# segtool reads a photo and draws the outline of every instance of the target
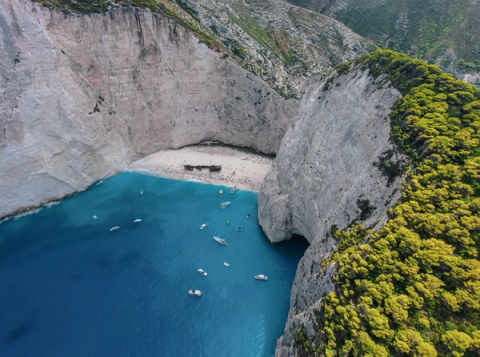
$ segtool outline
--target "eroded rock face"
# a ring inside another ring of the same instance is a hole
[[[165,148],[175,148],[208,140],[215,140],[235,145],[252,147],[266,153],[276,153],[286,131],[295,121],[298,111],[298,101],[283,99],[264,82],[242,68],[223,54],[210,50],[189,32],[172,21],[142,9],[117,9],[105,15],[65,15],[25,0],[0,1],[0,92],[2,96],[0,103],[0,217],[85,189],[94,182],[122,170],[128,162]]]
[[[214,37],[239,56],[240,61],[253,72],[259,74],[266,82],[287,96],[301,98],[311,75],[317,73],[331,73],[335,66],[365,53],[371,43],[341,23],[329,17],[291,5],[284,0],[189,0],[188,2],[197,13],[203,26],[216,29]]]
[[[311,245],[299,263],[292,291],[289,317],[284,336],[278,341],[277,356],[295,356],[293,336],[300,323],[306,327],[309,337],[313,335],[315,325],[314,310],[319,308],[322,297],[327,295],[334,287],[331,277],[334,271],[332,266],[322,272],[321,261],[331,256],[337,246],[331,233],[332,227],[345,228],[354,220],[364,221],[366,226],[379,226],[383,224],[387,208],[399,198],[401,178],[387,186],[387,178],[374,164],[385,151],[394,149],[390,141],[390,109],[401,96],[390,84],[384,76],[374,78],[366,71],[355,69],[325,85],[325,81],[312,85],[301,104],[300,121],[286,134],[272,168],[266,177],[259,194],[259,221],[268,238],[274,243],[289,239],[293,233],[304,235]],[[369,211],[361,211],[360,206],[368,200]]]
[[[477,85],[480,85],[480,74],[465,74],[463,77],[463,79],[465,82]]]

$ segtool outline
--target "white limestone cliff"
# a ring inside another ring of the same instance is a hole
[[[480,85],[480,74],[476,73],[477,74],[464,74],[462,77],[462,78],[465,82],[477,85]]]
[[[124,169],[126,163],[165,148],[176,148],[208,140],[216,140],[234,145],[251,147],[266,153],[276,153],[286,130],[295,122],[298,111],[298,101],[283,99],[264,82],[242,68],[224,54],[211,51],[191,33],[172,21],[145,9],[120,8],[103,15],[67,15],[26,0],[7,0],[0,2],[0,135],[0,218],[85,189],[93,183]]]
[[[287,132],[271,171],[266,176],[259,194],[259,222],[270,241],[274,243],[289,239],[293,233],[303,235],[311,244],[298,266],[291,296],[289,317],[284,334],[278,341],[277,356],[295,356],[294,335],[302,325],[306,327],[309,336],[313,336],[316,328],[315,311],[320,308],[322,298],[332,291],[334,285],[331,278],[335,269],[330,265],[322,272],[322,260],[330,257],[337,247],[331,232],[332,227],[345,228],[355,219],[360,220],[361,211],[357,202],[367,200],[375,209],[364,222],[366,226],[377,226],[383,225],[387,208],[399,198],[401,178],[388,185],[386,176],[374,164],[386,150],[394,149],[390,141],[390,109],[401,94],[391,86],[385,75],[374,79],[367,70],[356,68],[347,74],[336,77],[332,83],[319,82],[311,85],[302,103],[299,122]]]

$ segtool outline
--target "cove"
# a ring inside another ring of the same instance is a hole
[[[289,308],[289,299],[297,265],[307,246],[293,241],[271,246],[257,222],[257,193],[238,190],[232,195],[228,187],[223,187],[224,195],[219,197],[219,186],[165,179],[133,173],[122,173],[60,203],[16,219],[11,219],[0,224],[0,349],[2,357],[25,356],[71,357],[100,356],[274,356],[277,337],[282,335]],[[187,295],[188,289],[200,289],[204,294],[200,298]],[[229,246],[222,246],[213,240],[213,236],[225,237]],[[265,274],[270,279],[266,282],[254,279],[255,274]],[[222,210],[218,205],[229,200],[231,205]],[[196,271],[203,268],[209,274],[205,278]],[[203,222],[210,224],[203,230],[198,229]],[[121,226],[111,233],[110,227]]]

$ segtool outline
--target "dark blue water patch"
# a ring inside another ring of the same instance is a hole
[[[59,204],[33,214],[0,223],[0,355],[4,357],[23,356],[47,357],[125,356],[273,356],[277,339],[282,334],[289,307],[289,297],[297,264],[307,246],[293,241],[271,246],[263,234],[257,220],[257,193],[238,190],[232,195],[225,186],[223,196],[218,196],[219,186],[170,180],[130,173],[125,173],[109,179],[83,193],[64,200]],[[199,298],[188,296],[188,289],[200,289],[204,295]],[[213,240],[214,235],[227,239],[229,246],[222,246]],[[254,279],[255,274],[266,274],[270,279],[266,282]],[[222,211],[218,205],[226,200],[233,203]],[[200,267],[209,273],[205,278],[197,272]],[[121,226],[116,232],[109,231],[112,226]],[[198,229],[202,223],[210,224],[203,230]],[[133,223],[136,218],[142,219],[141,223]]]

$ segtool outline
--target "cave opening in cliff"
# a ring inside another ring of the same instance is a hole
[[[303,236],[299,234],[294,233],[291,238],[291,240],[303,245],[305,245],[305,247],[309,247],[310,245],[310,244],[307,239]]]

